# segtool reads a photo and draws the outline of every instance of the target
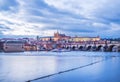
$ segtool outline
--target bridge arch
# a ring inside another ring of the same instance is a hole
[[[112,51],[113,52],[118,52],[118,47],[120,46],[115,46],[117,45],[113,46]]]
[[[101,51],[101,50],[103,47],[104,46],[100,45],[96,48],[97,51]]]
[[[109,47],[110,46],[106,45],[103,47],[103,51],[107,52],[108,50],[109,52]]]
[[[91,50],[94,51],[98,50],[96,49],[98,48],[94,45],[95,46],[92,46]]]
[[[73,45],[72,50],[75,50],[76,47],[74,46]]]
[[[90,49],[91,51],[92,46],[89,46],[85,49],[89,51]]]
[[[70,49],[69,45],[68,47],[67,45],[66,49]]]
[[[79,50],[83,50],[84,47],[83,46],[79,46]]]
[[[118,47],[118,52],[120,52],[120,44]]]
[[[113,47],[117,46],[115,45],[111,45],[108,47],[108,51],[112,51]]]

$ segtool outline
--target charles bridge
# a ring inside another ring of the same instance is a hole
[[[120,51],[120,42],[107,42],[103,43],[70,43],[62,44],[62,48],[74,50],[88,51],[105,51],[116,52]]]

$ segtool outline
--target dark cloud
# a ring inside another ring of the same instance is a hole
[[[79,0],[75,1],[71,0],[62,0],[58,1],[54,0],[3,0],[0,6],[0,12],[1,12],[0,16],[2,16],[0,19],[0,26],[1,32],[4,35],[3,31],[8,31],[12,29],[16,30],[21,27],[25,31],[22,33],[28,33],[32,31],[38,33],[38,31],[40,31],[39,33],[41,33],[47,31],[54,31],[58,30],[64,33],[66,33],[72,35],[72,34],[79,35],[89,35],[93,36],[100,35],[103,37],[114,37],[119,34],[119,31],[113,30],[114,29],[112,28],[117,29],[119,30],[120,22],[120,13],[119,8],[120,2],[119,0],[113,1],[115,0],[105,0],[107,1],[101,0],[94,1],[90,0]],[[117,28],[114,28],[115,27],[111,24],[117,24]],[[4,13],[1,11],[7,12],[7,15]],[[14,12],[16,12],[16,13],[12,15],[10,14]],[[3,20],[6,23],[2,23]],[[14,28],[12,27],[13,25],[14,27]],[[106,34],[106,35],[104,34],[105,32]],[[85,3],[88,2],[90,3]]]
[[[1,0],[0,7],[0,11],[7,11],[12,10],[12,7],[15,7],[19,5],[17,1],[15,0],[3,0],[2,2]]]

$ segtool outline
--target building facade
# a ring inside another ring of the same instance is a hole
[[[6,41],[3,45],[3,50],[6,52],[20,52],[24,51],[24,43],[20,41]]]
[[[53,37],[41,37],[40,36],[39,41],[49,41],[53,39]]]
[[[79,42],[92,41],[100,41],[100,37],[98,36],[96,37],[72,37],[71,36],[70,41],[75,42]]]

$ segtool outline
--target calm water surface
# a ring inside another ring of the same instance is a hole
[[[60,53],[52,52],[30,52],[12,53],[0,53],[0,82],[25,82],[29,80],[32,80],[32,81],[33,82],[120,82],[120,53],[114,52],[80,52],[76,51],[78,52],[64,52]],[[81,67],[84,66],[86,67],[81,68],[67,72],[59,74],[57,74],[53,76],[41,79],[35,80],[32,79],[35,79],[44,76],[45,76],[57,73],[63,71],[68,70],[74,68]],[[87,65],[91,63],[98,62],[98,61],[100,62],[92,65],[86,66]]]

